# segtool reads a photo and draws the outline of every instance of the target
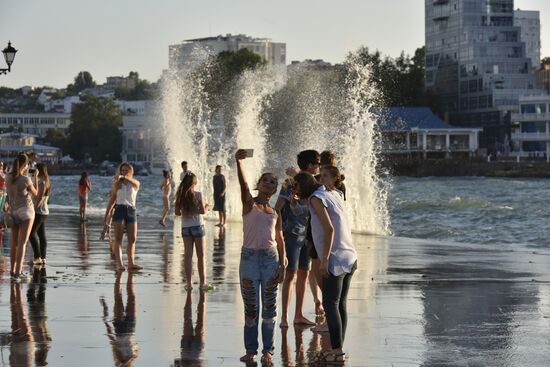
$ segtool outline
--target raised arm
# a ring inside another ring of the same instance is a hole
[[[334,234],[334,228],[327,211],[321,200],[316,197],[310,199],[310,204],[319,218],[321,222],[323,229],[323,239],[324,243],[323,250],[323,254],[318,254],[321,256],[320,261],[321,259],[320,272],[323,277],[328,277],[328,262],[333,242]]]
[[[136,179],[133,177],[124,176],[124,177],[128,182],[129,183],[133,186],[135,187],[133,188],[139,189],[140,187],[140,182]]]
[[[38,172],[36,169],[33,178],[32,182],[30,178],[29,178],[27,186],[28,191],[34,196],[37,196],[38,194]]]
[[[241,191],[241,199],[243,206],[243,216],[252,210],[253,202],[253,198],[250,191],[243,165],[243,161],[247,155],[246,151],[240,148],[235,155],[237,165],[238,177],[239,182]]]

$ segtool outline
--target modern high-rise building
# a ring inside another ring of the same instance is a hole
[[[539,69],[541,64],[541,36],[540,13],[539,11],[526,11],[518,9],[514,11],[514,25],[520,28],[521,31],[520,36],[521,41],[525,43],[526,49],[526,56],[531,59],[531,64],[534,69]]]
[[[223,36],[210,37],[186,40],[179,44],[169,46],[169,65],[170,69],[185,68],[193,64],[197,59],[201,59],[201,51],[205,51],[216,54],[225,51],[231,51],[235,52],[244,48],[260,56],[270,65],[286,65],[286,44],[274,42],[267,38],[256,38],[241,34],[237,35],[228,34]]]
[[[510,137],[511,113],[518,110],[520,96],[542,94],[536,87],[533,63],[526,53],[526,44],[521,38],[521,28],[514,25],[514,0],[425,0],[426,44],[426,72],[425,76],[426,88],[430,90],[438,97],[442,113],[451,124],[458,126],[483,127],[484,131],[481,137],[481,145],[485,147],[503,149]]]

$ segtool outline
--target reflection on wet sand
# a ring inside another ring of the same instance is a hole
[[[78,239],[78,248],[82,264],[81,263],[81,268],[86,271],[90,266],[88,262],[89,252],[89,247],[88,249],[89,244],[87,232],[87,227],[85,223],[81,223],[79,228]]]
[[[139,348],[135,339],[136,318],[137,308],[135,292],[134,276],[132,272],[128,272],[126,290],[127,288],[127,300],[126,307],[124,307],[121,282],[122,273],[117,273],[114,288],[114,299],[113,318],[111,324],[108,320],[109,314],[107,303],[102,296],[100,300],[103,307],[103,320],[107,330],[107,334],[111,343],[114,361],[116,366],[132,366],[135,361],[139,356]]]
[[[220,281],[224,280],[225,274],[225,227],[221,225],[218,229],[217,236],[214,236],[213,250],[212,261],[213,265],[212,270],[212,279],[215,281]]]
[[[169,266],[170,262],[170,253],[167,239],[165,234],[164,233],[160,235],[160,240],[162,247],[162,272],[163,280],[166,284],[170,282],[170,270]]]
[[[188,290],[184,310],[184,318],[183,333],[180,344],[181,350],[181,354],[180,358],[174,360],[174,366],[179,367],[198,367],[203,366],[203,360],[201,360],[201,355],[204,350],[205,344],[205,291],[199,291],[199,301],[197,305],[197,319],[195,327],[193,329],[192,304],[192,292]]]
[[[26,314],[24,302],[22,296],[22,283],[12,283],[10,291],[11,323],[11,327],[12,333],[11,338],[9,362],[11,366],[34,366],[34,356],[35,350],[34,339],[31,327]]]
[[[48,353],[50,349],[51,339],[49,332],[47,321],[46,302],[46,289],[47,276],[45,267],[34,267],[33,272],[32,282],[29,286],[27,293],[27,297],[29,312],[29,320],[35,344],[35,366],[46,366]]]
[[[328,333],[324,333],[311,332],[312,327],[304,325],[294,325],[295,347],[295,355],[293,356],[292,350],[288,338],[289,328],[281,328],[281,359],[283,366],[287,367],[307,365],[312,357],[322,351],[327,351],[332,350]],[[304,335],[311,336],[311,339],[306,351],[304,345]]]

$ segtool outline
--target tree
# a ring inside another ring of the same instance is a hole
[[[87,71],[80,71],[74,79],[74,83],[67,85],[67,95],[78,95],[78,93],[87,88],[92,88],[96,86],[96,82],[93,79],[92,75]]]
[[[371,81],[376,87],[381,95],[381,101],[376,101],[383,106],[428,106],[436,111],[438,105],[436,96],[429,91],[425,91],[425,83],[424,79],[425,71],[425,46],[415,50],[413,58],[403,52],[398,58],[383,57],[378,50],[373,53],[367,48],[360,49],[359,54],[359,60],[362,64],[371,66]],[[351,54],[348,58],[348,62],[351,61]]]
[[[128,100],[139,100],[152,99],[153,97],[152,88],[151,83],[143,79],[139,79],[139,75],[138,72],[132,71],[128,74],[128,78],[134,80],[134,87],[132,88],[119,87],[115,89],[115,96],[117,99]]]
[[[543,66],[550,65],[550,57],[544,57],[541,61],[541,65]]]
[[[67,145],[67,137],[60,130],[51,128],[47,130],[46,135],[43,139],[44,143],[48,145],[60,148],[64,151]]]
[[[122,125],[122,114],[117,105],[110,99],[90,95],[86,95],[81,98],[82,102],[73,106],[71,117],[72,123],[69,129],[66,152],[76,159],[83,159],[87,153],[96,163],[106,159],[119,161],[122,148],[122,135],[118,128]]]

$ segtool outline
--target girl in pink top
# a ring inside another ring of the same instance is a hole
[[[239,149],[235,154],[241,191],[241,198],[243,206],[243,220],[244,238],[239,269],[241,292],[243,298],[245,315],[244,336],[246,353],[240,360],[247,363],[254,363],[259,346],[258,339],[258,322],[261,309],[262,323],[262,335],[263,345],[261,361],[263,365],[272,365],[273,346],[277,299],[278,284],[283,281],[286,264],[285,248],[280,215],[269,204],[270,197],[277,191],[277,177],[270,173],[263,173],[257,184],[258,195],[254,198],[250,192],[243,166],[243,161],[247,156],[246,150]],[[262,303],[260,309],[260,294]]]

